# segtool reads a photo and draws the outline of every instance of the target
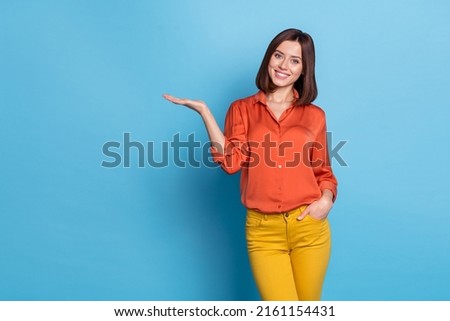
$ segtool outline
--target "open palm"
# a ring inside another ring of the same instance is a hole
[[[178,98],[164,93],[163,97],[174,104],[183,105],[192,109],[200,113],[206,108],[207,108],[206,103],[200,100],[195,100],[183,98]]]

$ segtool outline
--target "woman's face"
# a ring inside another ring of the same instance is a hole
[[[292,86],[298,79],[302,73],[303,67],[301,45],[296,41],[283,41],[277,48],[272,55],[268,67],[268,73],[273,83],[278,87],[285,87]]]

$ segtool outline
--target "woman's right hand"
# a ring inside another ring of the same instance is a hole
[[[201,114],[208,109],[208,107],[205,102],[204,102],[200,100],[195,100],[182,98],[178,98],[164,93],[163,97],[174,104],[183,105],[192,109]]]

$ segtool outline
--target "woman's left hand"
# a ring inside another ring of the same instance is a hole
[[[317,220],[322,220],[326,219],[333,205],[333,196],[332,192],[328,190],[324,190],[322,197],[318,200],[311,203],[301,214],[297,219],[302,220],[306,215],[310,215],[313,218]]]

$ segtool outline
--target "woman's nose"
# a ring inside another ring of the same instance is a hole
[[[279,67],[283,69],[287,69],[287,59],[283,59],[280,64]]]

